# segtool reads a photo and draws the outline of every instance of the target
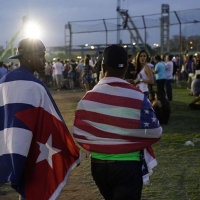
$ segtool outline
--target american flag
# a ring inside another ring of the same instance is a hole
[[[73,134],[75,139],[82,147],[88,151],[95,152],[112,154],[119,153],[127,153],[146,149],[144,150],[144,157],[150,161],[146,164],[151,168],[157,164],[156,163],[151,145],[159,141],[162,133],[162,129],[156,116],[151,104],[145,95],[137,88],[122,79],[111,77],[106,77],[101,80],[94,88],[85,95],[79,103],[75,115],[75,119],[73,127]]]
[[[5,183],[10,181],[12,186],[21,194],[23,198],[31,200],[45,200],[49,199],[53,200],[57,198],[62,189],[66,184],[69,174],[80,162],[80,149],[76,146],[52,97],[42,82],[35,77],[24,67],[20,67],[10,72],[0,80],[0,165],[0,183]]]

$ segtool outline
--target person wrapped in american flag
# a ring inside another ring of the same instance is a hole
[[[106,200],[123,199],[141,199],[143,183],[149,183],[149,176],[152,172],[152,170],[157,164],[151,145],[159,141],[162,134],[162,129],[156,116],[151,104],[147,98],[140,90],[123,79],[127,66],[127,53],[125,49],[117,45],[112,45],[104,49],[103,56],[102,67],[104,78],[101,79],[98,84],[81,99],[76,110],[73,128],[73,134],[75,141],[86,150],[91,152],[91,169],[93,178],[102,195]]]
[[[19,42],[16,54],[9,59],[19,59],[20,67],[16,68],[5,75],[0,79],[0,164],[0,183],[4,183],[11,182],[12,187],[16,189],[16,191],[20,193],[21,199],[36,200],[55,200],[68,180],[69,174],[80,162],[80,149],[76,146],[70,133],[51,95],[43,82],[36,78],[33,73],[35,72],[42,73],[45,69],[45,47],[40,39],[26,38]]]

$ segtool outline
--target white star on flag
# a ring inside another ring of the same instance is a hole
[[[36,143],[38,143],[40,147],[40,151],[41,151],[37,159],[36,163],[41,162],[39,161],[47,160],[47,161],[53,170],[52,157],[53,155],[61,151],[62,150],[57,149],[52,147],[52,135],[50,135],[46,143],[47,144],[43,144],[39,142]]]
[[[145,114],[149,114],[149,110],[144,110],[145,112]]]
[[[144,123],[144,127],[149,127],[149,123],[145,122],[147,123]]]
[[[154,116],[152,119],[152,122],[156,122],[156,118]]]

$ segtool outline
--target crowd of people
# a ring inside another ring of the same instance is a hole
[[[6,65],[0,61],[0,83],[2,112],[0,114],[3,121],[0,125],[0,129],[4,138],[10,139],[0,141],[2,145],[0,159],[2,165],[0,173],[0,185],[10,181],[12,185],[20,194],[22,199],[48,199],[53,196],[55,200],[66,183],[67,174],[80,163],[80,152],[73,139],[91,155],[91,166],[92,176],[103,197],[107,199],[141,199],[143,184],[149,184],[149,175],[157,164],[151,145],[160,140],[162,133],[161,124],[168,124],[171,112],[170,103],[173,99],[172,82],[179,77],[181,72],[191,90],[191,94],[197,97],[187,106],[192,109],[199,109],[200,101],[200,54],[195,58],[190,56],[184,60],[171,54],[165,57],[158,55],[151,58],[145,50],[139,51],[135,58],[122,47],[117,45],[112,45],[99,52],[98,58],[94,61],[90,55],[85,55],[84,59],[77,61],[72,59],[63,61],[58,58],[50,62],[45,59],[45,47],[42,41],[37,39],[26,38],[19,42],[17,54],[10,57],[10,59],[19,59],[20,66],[12,64]],[[86,94],[78,104],[72,130],[73,138],[69,132],[60,112],[49,91],[48,86],[58,91],[65,89],[73,89],[77,87],[85,87]],[[45,180],[51,176],[51,181]],[[19,147],[26,150],[18,150]],[[34,175],[40,172],[40,176]]]
[[[154,84],[157,91],[162,91],[162,93],[166,95],[166,99],[169,101],[173,101],[172,83],[177,82],[181,80],[187,81],[187,89],[191,90],[190,95],[198,97],[197,93],[200,91],[199,84],[196,84],[198,81],[197,75],[200,74],[200,54],[197,54],[197,56],[190,55],[180,56],[169,55],[165,56],[157,55],[153,57],[150,57],[145,50],[142,50],[134,57],[132,53],[128,53],[127,58],[128,67],[123,78],[137,87],[148,96],[152,90]],[[85,56],[83,59],[77,60],[71,59],[61,60],[58,58],[46,62],[45,67],[45,72],[39,74],[35,71],[35,76],[44,82],[46,86],[58,91],[65,89],[85,88],[86,93],[93,88],[93,86],[97,84],[101,78],[101,74],[102,68],[101,69],[102,59],[102,51],[98,51],[98,57],[94,58],[87,54]],[[12,62],[6,65],[1,60],[0,65],[0,78],[5,74],[10,71],[18,67],[20,64]]]

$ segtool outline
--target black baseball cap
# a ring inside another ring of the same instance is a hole
[[[112,44],[114,45],[109,46],[106,48],[105,49],[103,53],[103,63],[107,66],[115,68],[122,68],[127,66],[127,54],[126,50],[122,47],[118,45]]]
[[[38,39],[34,38],[25,38],[21,40],[18,44],[17,51],[15,55],[9,57],[8,59],[17,59],[22,55],[25,53],[34,52],[45,51],[46,49],[42,41]]]

